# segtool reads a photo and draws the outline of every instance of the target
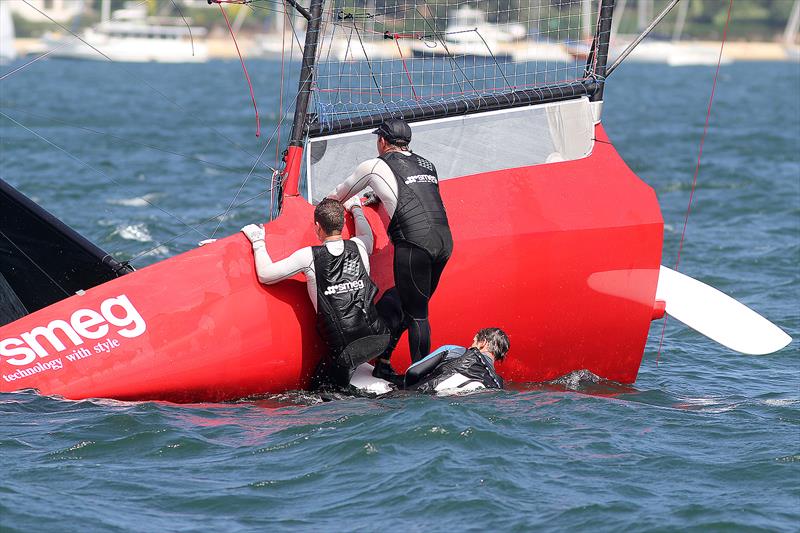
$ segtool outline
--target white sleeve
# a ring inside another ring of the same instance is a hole
[[[354,172],[332,191],[326,196],[335,199],[339,201],[343,201],[360,192],[370,185],[370,180],[372,176],[373,169],[378,159],[371,159],[360,163]]]
[[[367,253],[371,254],[373,250],[374,239],[372,229],[363,212],[362,208],[358,207],[354,207],[351,212],[354,218],[355,226],[355,238],[361,241]]]
[[[354,237],[349,239],[356,244],[359,251],[360,256],[365,268],[367,274],[370,275],[370,267],[369,256],[371,249],[366,247],[366,245],[362,241],[360,237]]]
[[[262,241],[257,241],[253,247],[257,275],[260,282],[264,284],[273,284],[293,276],[301,272],[307,274],[313,263],[313,255],[310,247],[306,247],[298,250],[288,257],[277,262],[272,262],[265,245]]]

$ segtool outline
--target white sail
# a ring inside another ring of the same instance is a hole
[[[788,59],[796,61],[800,61],[800,44],[798,44],[798,32],[800,29],[800,0],[795,0],[793,7],[784,32],[784,43],[786,54]]]
[[[0,65],[15,60],[17,56],[15,45],[15,33],[13,21],[8,2],[0,2]]]

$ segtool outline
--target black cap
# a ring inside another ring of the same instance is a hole
[[[379,135],[391,143],[401,142],[410,143],[412,134],[411,129],[407,122],[405,120],[398,118],[391,118],[383,122],[373,133]]]

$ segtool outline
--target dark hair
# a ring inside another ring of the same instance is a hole
[[[344,224],[344,207],[339,201],[329,198],[325,198],[317,205],[314,211],[314,221],[318,223],[327,235],[340,234]]]
[[[407,151],[409,147],[409,141],[397,139],[391,139],[383,135],[379,135],[379,137],[385,140],[389,144],[405,151]]]
[[[502,360],[505,356],[510,346],[509,339],[505,332],[498,328],[483,328],[477,332],[474,339],[478,342],[485,342],[487,345],[487,349],[494,355],[497,360]]]

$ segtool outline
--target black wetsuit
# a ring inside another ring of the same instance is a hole
[[[327,347],[327,355],[323,357],[312,381],[312,389],[327,386],[343,387],[348,385],[354,369],[359,365],[379,355],[386,349],[390,338],[388,329],[378,314],[373,300],[378,290],[365,269],[357,245],[349,240],[344,240],[344,252],[338,256],[331,254],[325,245],[312,247],[317,287],[317,329]]]
[[[388,233],[394,246],[394,277],[404,314],[403,326],[409,330],[409,343],[412,362],[418,361],[430,351],[430,327],[428,319],[428,303],[437,287],[443,270],[452,253],[453,242],[445,209],[440,195],[437,172],[433,164],[416,154],[407,155],[399,152],[390,152],[379,156],[391,169],[396,179],[398,190],[398,201],[396,209],[388,227]],[[402,331],[393,333],[397,338]]]
[[[493,388],[502,389],[504,385],[503,379],[496,373],[492,359],[475,348],[468,349],[458,346],[444,346],[409,368],[405,376],[405,383],[404,388],[426,393],[435,393],[436,387],[458,373],[468,379],[455,387],[460,389],[470,384],[479,383],[486,388]]]

